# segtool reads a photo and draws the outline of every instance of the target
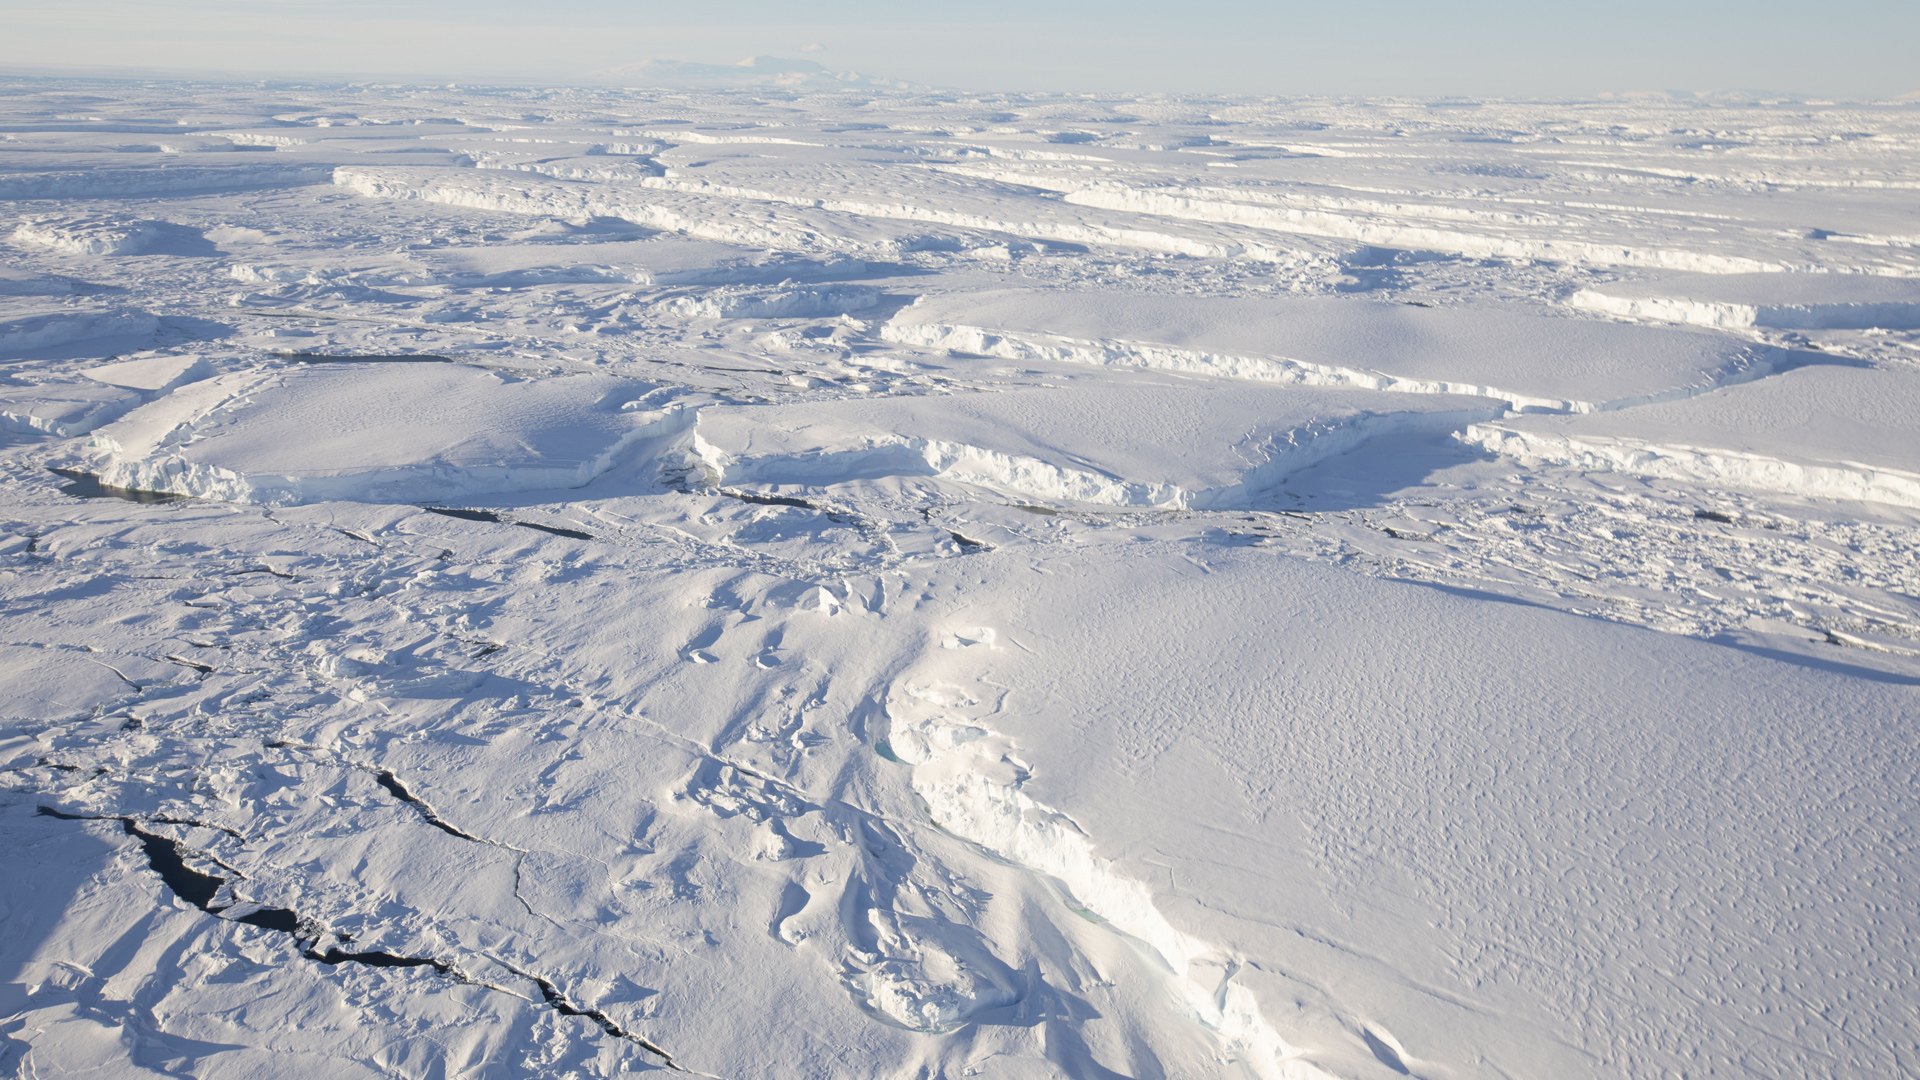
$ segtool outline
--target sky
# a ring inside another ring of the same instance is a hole
[[[1656,90],[1751,90],[1839,98],[1885,98],[1920,91],[1920,1],[1835,0],[1819,5],[1758,0],[1593,0],[1571,3],[1506,0],[1356,0],[1297,3],[1286,0],[783,0],[385,0],[0,0],[0,70],[45,73],[49,68],[513,83],[618,82],[617,70],[651,58],[729,65],[756,54],[811,59],[830,67],[936,86],[1006,91],[1555,97]]]

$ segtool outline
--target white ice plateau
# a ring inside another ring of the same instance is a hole
[[[691,79],[700,89],[543,89],[11,79],[0,115],[0,1076],[588,1077],[661,1070],[740,1080],[1878,1077],[1920,1074],[1920,739],[1920,103],[1630,99],[1544,102],[991,95],[892,87],[766,59],[743,89],[724,68],[637,66],[636,83]]]

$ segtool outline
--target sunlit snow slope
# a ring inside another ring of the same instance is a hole
[[[846,89],[583,91],[15,80],[0,111],[0,1074],[40,1076],[583,1077],[654,1071],[777,1080],[1881,1077],[1919,1072],[1920,742],[1920,106],[1726,100],[1557,103],[1094,98]]]

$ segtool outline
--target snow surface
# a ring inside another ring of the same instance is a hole
[[[722,1078],[1526,1078],[1893,1076],[1918,1072],[1915,687],[1920,687],[1920,215],[1914,106],[1751,101],[1451,102],[981,95],[845,81],[814,65],[762,58],[736,69],[645,62],[628,90],[13,80],[0,100],[0,848],[0,1072],[25,1076],[582,1077],[665,1070]]]
[[[1519,408],[1589,411],[1689,395],[1768,372],[1781,362],[1775,351],[1704,335],[1547,319],[1495,307],[1462,309],[1335,299],[1216,299],[1091,293],[1065,297],[1038,291],[952,294],[919,302],[888,324],[887,340],[1021,359],[1044,358],[1210,372],[1255,379],[1310,382],[1422,393],[1472,394],[1501,399]]]

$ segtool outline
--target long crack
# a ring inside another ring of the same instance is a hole
[[[349,953],[330,943],[322,952],[319,939],[330,933],[291,909],[270,907],[237,900],[222,901],[223,890],[231,898],[227,879],[207,874],[188,865],[188,857],[205,858],[204,854],[190,851],[182,842],[141,828],[139,819],[131,816],[74,814],[43,805],[37,808],[38,815],[69,821],[117,821],[128,836],[138,841],[150,867],[173,894],[211,916],[293,936],[304,957],[330,967],[349,963],[378,968],[430,967],[440,974],[464,983],[506,993],[511,991],[472,976],[450,961],[432,957],[413,957],[376,950]],[[633,1043],[659,1058],[665,1068],[681,1072],[693,1072],[675,1062],[671,1054],[641,1035],[624,1028],[601,1010],[575,1005],[553,981],[504,963],[503,967],[538,986],[544,1004],[559,1015],[580,1017],[594,1022],[604,1033]],[[475,839],[431,818],[436,825],[468,840]],[[348,937],[333,935],[338,942],[351,941]],[[409,796],[398,796],[422,806]]]

